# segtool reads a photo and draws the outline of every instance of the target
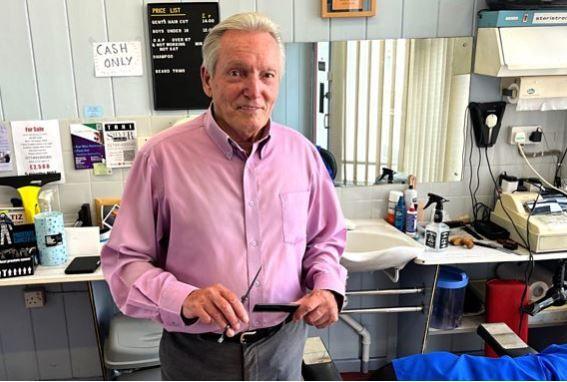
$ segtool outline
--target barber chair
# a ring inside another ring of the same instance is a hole
[[[490,345],[500,358],[466,355],[456,355],[446,352],[441,352],[404,357],[393,361],[374,373],[373,379],[378,380],[523,380],[567,380],[567,345],[552,345],[539,353],[529,346],[504,323],[480,324],[476,332]]]

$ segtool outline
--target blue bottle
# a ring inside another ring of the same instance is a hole
[[[405,228],[405,218],[406,208],[404,198],[403,196],[399,198],[399,199],[394,211],[394,215],[395,219],[394,222],[394,226],[401,231],[404,232]]]

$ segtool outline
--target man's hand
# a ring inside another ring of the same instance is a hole
[[[227,330],[227,335],[231,337],[239,331],[240,322],[248,323],[249,319],[246,311],[240,300],[236,295],[221,284],[216,284],[206,288],[196,290],[189,294],[183,303],[182,312],[183,316],[187,318],[193,318],[197,317],[202,323],[209,324],[214,323],[223,331],[228,323],[231,328]]]
[[[338,308],[336,300],[332,292],[328,290],[316,289],[295,302],[300,305],[299,306],[293,317],[294,322],[304,319],[307,324],[314,326],[319,329],[321,329],[329,326],[338,320]]]

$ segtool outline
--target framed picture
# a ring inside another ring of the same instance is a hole
[[[321,0],[321,17],[325,18],[348,17],[370,17],[376,15],[376,0]]]

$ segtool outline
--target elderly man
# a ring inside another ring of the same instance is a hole
[[[300,368],[307,324],[323,329],[336,321],[345,290],[346,273],[338,260],[344,249],[346,231],[333,186],[315,147],[298,133],[270,120],[284,66],[284,48],[277,28],[269,19],[254,13],[231,16],[211,30],[203,45],[204,60],[201,74],[204,91],[213,99],[210,109],[197,118],[157,135],[138,153],[123,194],[121,209],[110,239],[102,253],[103,270],[117,305],[127,315],[154,319],[164,326],[160,350],[163,378],[168,379],[205,380],[211,379],[301,380]],[[252,310],[258,303],[293,303],[299,306],[291,317],[284,313],[257,313]]]

